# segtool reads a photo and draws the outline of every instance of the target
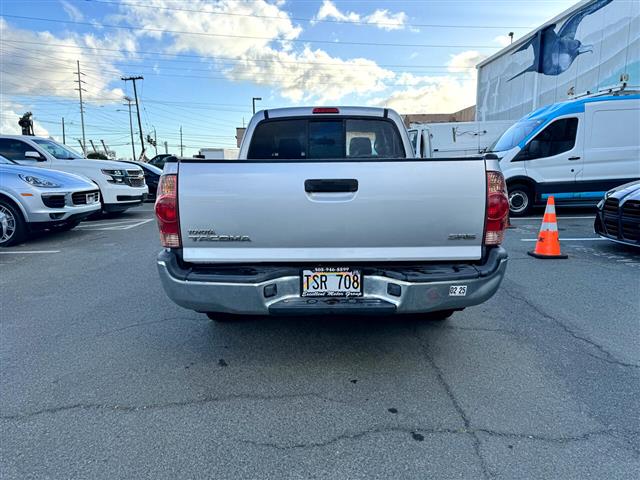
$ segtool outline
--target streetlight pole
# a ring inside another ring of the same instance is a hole
[[[127,103],[128,106],[130,125],[130,132],[132,149],[132,153],[133,155],[132,160],[135,161],[136,157],[134,139],[133,131],[132,114],[131,108],[133,100],[129,97],[125,95],[124,100],[128,102]]]
[[[260,97],[253,97],[252,100],[252,109],[254,116],[256,111],[255,105],[256,100],[257,101],[261,101],[263,99]]]

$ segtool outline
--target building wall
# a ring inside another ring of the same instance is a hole
[[[574,94],[581,94],[620,84],[622,74],[627,76],[629,88],[640,88],[640,0],[587,0],[580,3],[517,42],[481,63],[478,68],[477,109],[476,120],[516,120],[538,107],[571,98],[570,91]]]
[[[475,106],[471,106],[457,112],[444,114],[407,114],[402,116],[405,126],[409,127],[413,123],[439,123],[460,122],[475,121]]]

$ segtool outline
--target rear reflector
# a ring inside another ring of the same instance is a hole
[[[504,233],[508,223],[509,204],[506,192],[506,186],[504,178],[501,172],[493,171],[487,171],[487,200],[484,243],[487,245],[497,245],[501,244],[504,238]]]
[[[179,222],[177,196],[177,174],[167,174],[160,177],[159,184],[157,190],[157,198],[155,204],[155,212],[159,230],[161,243],[163,247],[172,248],[179,248],[181,244],[179,228]]]
[[[315,107],[317,108],[313,108],[312,114],[339,114],[339,109],[335,107]]]

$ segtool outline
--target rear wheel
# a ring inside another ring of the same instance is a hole
[[[454,312],[454,310],[443,310],[441,311],[431,312],[427,314],[426,319],[426,320],[433,321],[443,321],[449,318]]]
[[[227,323],[235,321],[238,319],[238,316],[236,315],[226,313],[214,312],[206,312],[207,317],[212,321],[222,323]]]
[[[533,205],[533,193],[531,188],[524,184],[513,184],[508,187],[508,194],[510,214],[515,217],[523,216],[529,213]]]
[[[26,236],[26,225],[19,209],[13,204],[3,199],[0,199],[0,247],[7,247],[21,242]]]

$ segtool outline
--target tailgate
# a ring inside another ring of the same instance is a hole
[[[178,178],[179,211],[184,260],[196,263],[317,262],[477,260],[481,257],[485,213],[486,181],[484,161],[479,159],[433,160],[318,162],[180,161]]]

